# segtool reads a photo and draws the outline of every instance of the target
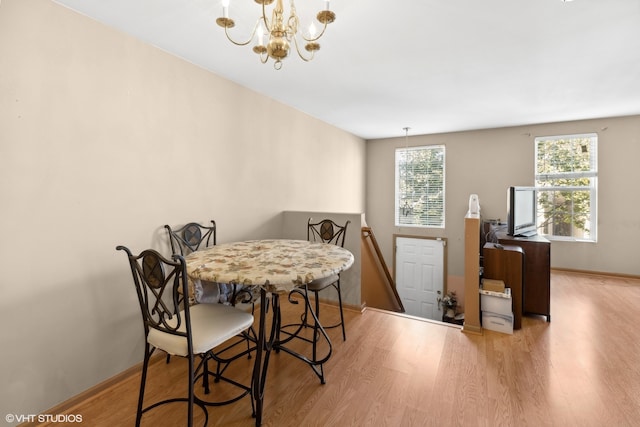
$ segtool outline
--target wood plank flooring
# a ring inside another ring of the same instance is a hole
[[[327,382],[324,386],[305,364],[284,353],[272,355],[265,397],[264,426],[605,426],[640,426],[640,280],[553,271],[552,275],[551,298],[552,323],[548,323],[541,317],[523,317],[523,328],[507,335],[485,330],[481,336],[462,333],[458,327],[417,320],[377,310],[367,310],[363,313],[346,312],[347,342],[342,341],[339,328],[330,330],[334,346],[333,356],[325,366]],[[134,425],[140,375],[133,375],[68,409],[67,414],[82,414],[83,425],[100,426]],[[180,395],[186,391],[184,378],[186,365],[182,359],[174,357],[168,365],[159,357],[150,369],[147,402],[162,396]],[[250,401],[246,398],[231,405],[209,410],[209,426],[253,426]],[[186,406],[180,402],[144,414],[143,426],[185,426]],[[241,360],[233,368],[233,376],[248,381],[252,360]],[[284,316],[295,319],[298,308],[283,302]],[[338,312],[332,307],[323,307],[323,318],[336,318]],[[204,414],[196,408],[196,425],[203,425]]]

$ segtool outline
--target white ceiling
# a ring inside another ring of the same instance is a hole
[[[626,115],[640,114],[640,0],[455,0],[333,0],[330,5],[337,18],[320,41],[322,47],[313,61],[307,63],[294,56],[285,59],[282,70],[275,70],[271,62],[262,65],[249,46],[239,47],[229,43],[215,21],[222,11],[220,0],[52,0],[138,38],[210,71],[363,138],[372,139],[404,135],[403,127],[408,126],[412,135]],[[247,38],[261,6],[251,0],[231,0],[229,15],[235,19],[238,38]],[[297,0],[298,13],[303,13],[311,5],[314,12],[325,5],[322,0]]]

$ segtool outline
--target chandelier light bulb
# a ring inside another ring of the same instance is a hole
[[[223,16],[224,18],[228,18],[229,17],[228,12],[229,0],[222,0]]]
[[[264,30],[261,24],[258,24],[257,33],[258,41],[258,45],[261,46],[263,45]]]

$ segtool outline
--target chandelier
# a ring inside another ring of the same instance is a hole
[[[318,35],[314,23],[310,24],[308,34],[303,34],[299,28],[300,20],[297,14],[294,0],[291,0],[288,17],[285,13],[282,0],[275,0],[276,3],[270,14],[267,10],[267,6],[273,4],[274,0],[253,0],[260,5],[263,13],[259,16],[248,40],[243,42],[236,41],[229,35],[229,30],[235,26],[234,20],[229,17],[229,0],[222,0],[223,16],[216,19],[216,23],[224,28],[225,34],[229,41],[238,46],[245,46],[256,40],[252,51],[258,54],[262,63],[266,63],[270,58],[274,60],[274,68],[279,70],[282,66],[282,62],[289,54],[292,42],[299,57],[306,62],[312,60],[315,52],[320,49],[320,45],[317,41],[323,36],[328,25],[335,20],[335,13],[329,10],[329,0],[325,0],[325,9],[318,12],[316,16],[317,21],[323,26]],[[305,54],[300,47],[300,43],[304,43]]]

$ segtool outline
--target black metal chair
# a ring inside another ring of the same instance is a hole
[[[296,295],[302,297],[305,306],[304,311],[301,315],[301,323],[280,324],[277,349],[281,349],[290,352],[284,345],[295,338],[311,343],[311,357],[298,357],[310,365],[323,385],[325,381],[323,365],[330,357],[332,350],[331,342],[325,330],[341,326],[342,330],[343,340],[346,340],[340,283],[340,276],[337,274],[321,279],[314,280],[307,284],[298,286],[289,293],[288,300],[293,304],[298,304],[299,300]],[[331,220],[327,219],[312,224],[312,218],[308,218],[307,241],[333,244],[343,247],[346,235],[347,227],[350,221],[346,222],[343,227]],[[330,326],[322,326],[320,322],[320,302],[319,293],[330,287],[334,287],[338,294],[340,322]],[[322,351],[318,348],[320,339],[325,341],[329,348]],[[314,329],[310,338],[301,333],[304,328]],[[311,303],[308,292],[314,292],[314,308],[311,308]],[[287,338],[280,338],[282,333]]]
[[[226,358],[221,357],[212,350],[239,334],[243,334],[253,323],[253,315],[223,304],[185,304],[181,296],[187,294],[187,280],[186,265],[183,257],[175,254],[172,260],[165,258],[155,250],[148,249],[135,256],[127,247],[119,246],[115,249],[126,251],[140,306],[143,321],[145,338],[145,350],[135,426],[139,426],[144,413],[163,404],[182,401],[188,402],[188,426],[193,426],[193,406],[197,405],[202,408],[205,414],[205,426],[208,421],[207,406],[219,406],[235,402],[246,396],[250,396],[253,414],[255,415],[254,403],[251,397],[251,386],[242,384],[223,375],[224,370],[213,373],[208,370],[206,361],[210,359],[227,366],[232,362],[245,355],[248,351],[243,351]],[[188,359],[188,396],[165,399],[143,407],[147,374],[150,358],[156,349]],[[206,400],[195,394],[195,384],[202,377],[205,395],[210,393],[209,376],[214,378],[215,382],[224,381],[239,389],[238,394],[223,400]]]
[[[164,226],[169,232],[171,248],[174,254],[179,253],[184,256],[199,249],[216,245],[217,241],[217,229],[215,221],[211,219],[211,226],[207,226],[192,222],[188,223],[177,229],[173,230],[168,224]]]
[[[211,219],[211,225],[207,226],[192,222],[186,224],[174,230],[168,225],[164,226],[168,233],[172,252],[174,254],[185,256],[195,251],[216,245],[217,241],[217,229],[215,221]],[[201,302],[218,302],[219,296],[219,286],[217,283],[202,281],[195,283],[189,280],[189,295],[190,303]]]
[[[249,290],[243,289],[241,285],[221,284],[202,280],[194,282],[188,277],[189,287],[189,304],[202,303],[224,303],[246,311],[250,309],[252,314],[254,313],[253,296]],[[217,245],[217,228],[215,220],[211,220],[211,225],[204,225],[194,222],[188,223],[174,230],[168,225],[164,226],[168,233],[171,248],[174,255],[186,256],[190,253]],[[251,326],[248,333],[251,338],[247,340],[247,349],[250,350],[251,342],[256,340],[255,332]],[[230,349],[238,343],[234,343],[226,349]],[[221,289],[225,290],[221,296]],[[250,351],[247,356],[251,358]],[[166,361],[170,360],[169,354]],[[248,337],[244,333],[243,338]]]
[[[343,227],[329,219],[325,219],[316,223],[312,223],[313,219],[309,217],[307,231],[307,240],[332,244],[343,247],[345,241],[347,228],[350,222],[348,220]],[[340,319],[339,323],[329,326],[322,326],[326,329],[333,328],[341,326],[342,330],[343,340],[346,340],[340,281],[340,275],[333,275],[326,278],[315,280],[307,284],[307,289],[314,293],[315,305],[315,315],[320,319],[319,293],[325,289],[332,287],[336,289],[338,296]],[[307,310],[305,310],[303,323],[307,324]]]
[[[173,230],[169,225],[165,225],[173,254],[178,254],[185,256],[193,252],[213,246],[217,244],[217,229],[215,220],[211,220],[211,226],[207,226],[192,222],[188,223],[177,229]],[[247,290],[240,285],[224,284],[205,281],[201,281],[194,283],[190,281],[190,291],[193,296],[191,303],[215,303],[220,302],[230,305],[245,304],[250,305],[253,311],[253,305],[251,301],[256,298]]]

